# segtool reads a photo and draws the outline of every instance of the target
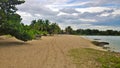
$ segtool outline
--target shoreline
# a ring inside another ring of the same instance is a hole
[[[98,46],[92,43],[93,40],[80,36],[82,38],[89,41],[90,43],[91,41],[92,46],[90,48],[103,51],[108,51],[108,50],[103,48],[103,47]]]
[[[92,36],[94,37],[90,36],[82,36],[83,38],[88,39],[91,41],[93,41],[91,42],[97,46],[101,47],[106,50],[111,52],[115,52],[120,53],[119,46],[119,41],[118,41],[120,36],[114,37],[116,36],[104,36],[106,37],[102,36]]]
[[[103,47],[98,46],[92,43],[92,40],[89,39],[81,36],[82,35],[71,35],[63,34],[61,35],[55,35],[58,36],[71,36],[78,37],[85,41],[87,44],[88,42],[88,46],[90,47],[84,47],[86,48],[90,48],[102,51],[108,51],[108,50],[103,48]]]

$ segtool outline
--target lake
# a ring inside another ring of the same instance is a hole
[[[96,38],[96,41],[105,42],[109,42],[111,44],[105,46],[110,47],[110,49],[109,50],[117,52],[120,52],[120,36],[83,36],[86,38],[91,40],[95,40]]]

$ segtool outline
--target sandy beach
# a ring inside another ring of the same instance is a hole
[[[0,68],[76,68],[72,61],[71,62],[69,55],[68,57],[68,52],[70,49],[79,48],[91,48],[101,50],[105,50],[101,48],[94,45],[90,42],[90,40],[85,39],[79,36],[69,35],[57,35],[55,36],[49,36],[43,37],[39,40],[35,40],[27,42],[26,43],[18,40],[14,38],[10,38],[0,37]]]

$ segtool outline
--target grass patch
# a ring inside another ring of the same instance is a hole
[[[3,35],[8,38],[12,38],[12,36],[10,35]]]
[[[76,67],[79,68],[120,68],[120,54],[119,53],[107,52],[96,50],[88,48],[84,49],[85,48],[82,48],[78,49],[73,49],[69,51],[69,55],[70,55],[74,63],[75,65],[76,63]]]

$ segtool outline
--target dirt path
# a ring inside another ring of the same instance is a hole
[[[0,68],[75,68],[75,66],[71,61],[68,55],[68,50],[75,48],[87,47],[91,47],[95,48],[94,45],[92,45],[89,41],[82,38],[78,36],[65,35],[61,35],[59,36],[47,37],[43,37],[42,40],[36,40],[25,43],[21,42],[22,41],[17,40],[14,38],[4,39],[0,39]]]

